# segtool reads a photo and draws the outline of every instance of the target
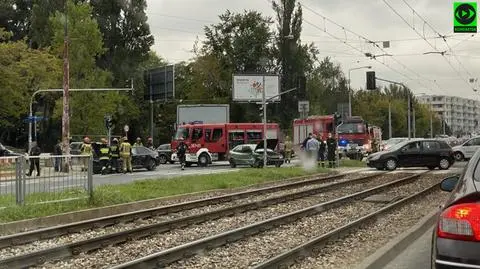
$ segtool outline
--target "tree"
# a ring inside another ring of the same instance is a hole
[[[92,7],[87,3],[74,3],[68,0],[68,25],[69,47],[71,88],[110,87],[112,79],[111,73],[96,66],[96,58],[101,56],[105,51],[103,45],[102,36],[96,21],[92,16]],[[139,111],[131,102],[127,94],[114,92],[103,93],[101,92],[83,92],[79,93],[72,92],[70,101],[71,113],[71,131],[72,135],[94,134],[101,134],[105,133],[104,123],[103,119],[106,114],[121,116],[125,115],[127,108],[131,117],[134,117]],[[63,53],[64,24],[65,18],[64,14],[58,11],[50,18],[51,28],[53,32],[52,43],[52,51],[60,57]],[[58,100],[55,115],[58,120],[62,114],[62,100]]]
[[[297,83],[299,76],[304,76],[313,70],[314,63],[318,52],[313,44],[301,44],[302,18],[302,9],[299,3],[296,3],[296,0],[283,0],[279,3],[273,0],[272,7],[276,14],[277,22],[277,31],[275,53],[279,66],[278,70],[282,78],[280,91],[285,91],[298,86]],[[281,107],[281,121],[283,128],[289,128],[294,117],[297,113],[297,101],[303,99],[304,93],[297,92],[294,94],[287,94],[282,96]]]
[[[154,39],[150,32],[150,28],[147,22],[147,17],[145,12],[147,5],[145,0],[130,1],[130,0],[107,1],[99,0],[89,1],[93,7],[93,13],[99,24],[100,29],[104,37],[104,43],[107,50],[98,60],[99,66],[112,72],[114,76],[113,86],[122,86],[125,81],[132,78],[132,73],[136,72],[139,65],[148,60],[150,48],[154,44]]]
[[[0,37],[3,37],[4,42],[0,43],[0,84],[0,125],[0,140],[13,145],[21,145],[26,142],[26,132],[23,120],[28,114],[30,98],[35,90],[57,86],[61,78],[61,61],[46,51],[29,49],[27,45],[22,41],[13,42],[8,40],[9,35],[0,27]]]
[[[30,23],[30,19],[32,8],[32,1],[28,0],[2,0],[0,3],[0,27],[6,28],[6,31],[12,32],[12,41],[17,41],[22,39],[26,37],[29,31]]]
[[[274,71],[274,65],[271,38],[273,34],[270,29],[270,25],[273,23],[271,19],[256,11],[245,11],[242,13],[233,13],[227,10],[225,13],[219,16],[221,22],[217,24],[205,27],[205,33],[206,39],[194,66],[195,73],[200,72],[195,84],[198,88],[191,89],[193,90],[213,94],[217,99],[230,98],[231,94],[232,74],[239,73],[264,73]],[[231,105],[231,120],[235,122],[244,121],[256,121],[260,120],[258,108],[255,104],[239,104],[235,103]],[[259,60],[263,58],[270,60],[267,66],[262,66]]]

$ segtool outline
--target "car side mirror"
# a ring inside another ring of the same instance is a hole
[[[459,176],[458,175],[454,176],[448,177],[442,180],[440,187],[442,191],[451,192],[453,191],[457,184],[459,180]]]

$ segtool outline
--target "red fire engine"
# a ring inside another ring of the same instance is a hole
[[[374,140],[376,140],[378,146],[381,142],[381,137],[382,133],[380,128],[376,126],[369,126],[368,123],[359,116],[355,116],[343,120],[341,124],[337,128],[339,150],[348,157],[356,159],[360,159],[368,154],[372,153],[372,145]]]
[[[218,161],[227,160],[229,151],[239,144],[256,144],[262,141],[263,137],[263,123],[237,123],[203,124],[197,124],[193,123],[178,126],[176,133],[171,143],[172,150],[177,148],[179,137],[183,137],[184,141],[188,147],[188,151],[186,155],[186,165],[189,166],[194,163],[198,163],[199,166],[206,166],[213,161]],[[280,135],[279,125],[275,123],[269,123],[267,126],[267,138],[278,139]],[[172,156],[172,160],[178,160],[175,152]]]
[[[293,125],[293,143],[298,147],[302,143],[309,133],[315,134],[320,139],[326,140],[329,132],[333,133],[334,129],[334,115],[325,115],[323,116],[311,116],[305,119],[298,119],[294,120]]]
[[[355,158],[360,155],[363,156],[372,152],[372,140],[376,138],[379,144],[381,140],[381,128],[374,126],[369,126],[361,117],[357,116],[351,117],[343,120],[341,124],[334,131],[334,115],[324,115],[322,116],[311,116],[305,119],[296,119],[293,123],[293,138],[294,144],[298,147],[308,135],[309,133],[316,134],[319,139],[326,140],[328,133],[332,133],[336,132],[338,136],[338,143],[340,151],[344,154],[352,158]]]

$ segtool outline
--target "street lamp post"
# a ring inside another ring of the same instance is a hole
[[[352,95],[351,88],[351,71],[361,69],[370,69],[373,67],[371,66],[360,66],[362,67],[353,68],[349,69],[348,74],[348,89],[349,93],[348,97],[349,105],[349,117],[353,116],[352,115],[352,104],[351,99]]]

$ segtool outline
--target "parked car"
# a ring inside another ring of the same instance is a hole
[[[15,157],[22,156],[22,154],[17,153],[9,149],[0,143],[0,157]]]
[[[156,168],[160,163],[158,152],[152,150],[146,147],[142,146],[138,146],[136,147],[132,147],[132,169],[147,169],[148,171],[152,171],[156,169]],[[98,158],[99,155],[100,143],[92,143],[94,151],[93,160],[93,173],[98,174],[96,173],[101,173],[102,167]],[[122,166],[122,161],[120,158],[119,163],[120,169]]]
[[[438,167],[443,170],[449,169],[454,162],[453,150],[446,142],[432,139],[414,139],[399,143],[393,146],[388,150],[375,153],[372,154],[367,157],[367,165],[378,169],[379,170],[394,170],[398,167],[427,167],[432,170]]]
[[[161,144],[156,150],[159,154],[160,165],[161,164],[165,164],[168,162],[172,164],[176,162],[171,158],[173,153],[173,151],[171,148],[171,144]]]
[[[461,175],[452,176],[445,179],[441,182],[441,190],[451,192],[450,196],[440,209],[437,218],[437,224],[432,235],[431,262],[432,260],[431,268],[438,269],[480,268],[480,192],[480,151],[477,151],[471,158]]]
[[[247,165],[253,167],[263,167],[263,155],[264,145],[263,140],[257,144],[244,144],[238,145],[232,149],[229,153],[229,162],[231,167],[235,167],[238,165]],[[284,162],[282,154],[276,152],[273,150],[277,147],[278,139],[267,139],[267,165],[274,165],[279,168]]]
[[[453,149],[456,162],[457,161],[467,160],[471,158],[480,148],[480,137],[475,137],[468,140],[461,145],[457,146],[454,146]]]
[[[384,140],[381,144],[381,149],[382,151],[387,150],[392,147],[392,146],[397,144],[408,140],[408,137],[394,137],[396,138],[391,138],[387,140]]]

